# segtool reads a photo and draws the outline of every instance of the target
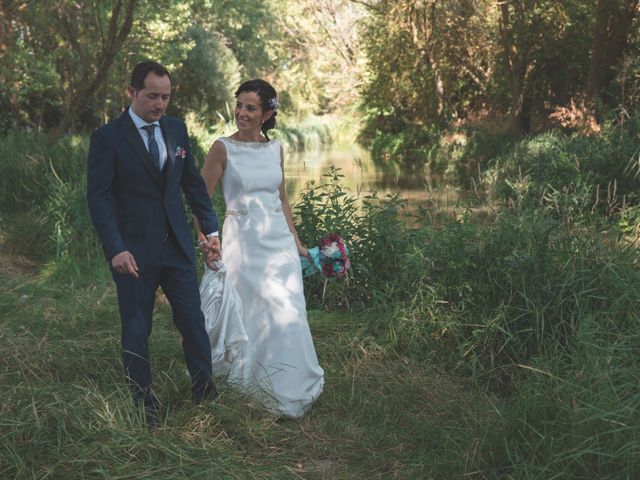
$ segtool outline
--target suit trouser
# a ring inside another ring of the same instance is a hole
[[[117,289],[122,328],[121,335],[122,353],[124,368],[136,402],[150,409],[158,409],[157,400],[151,392],[151,372],[149,360],[149,338],[152,328],[152,318],[156,291],[160,285],[172,308],[174,323],[182,336],[182,345],[186,362],[192,381],[192,399],[197,403],[216,394],[212,380],[211,351],[203,314],[200,307],[199,289],[196,266],[188,261],[173,236],[169,235],[164,244],[160,263],[139,273],[139,278],[112,272]]]

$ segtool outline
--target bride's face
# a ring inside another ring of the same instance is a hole
[[[271,112],[264,112],[261,106],[260,98],[256,92],[241,92],[236,99],[235,118],[238,130],[248,133],[258,133],[261,129],[263,122],[270,118]]]

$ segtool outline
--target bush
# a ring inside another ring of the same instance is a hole
[[[299,196],[300,200],[292,207],[297,218],[297,230],[303,244],[314,246],[325,233],[333,232],[343,237],[350,248],[352,268],[348,280],[324,282],[320,275],[306,280],[311,305],[335,303],[345,308],[361,308],[387,304],[392,297],[396,302],[405,297],[402,291],[413,277],[406,274],[405,264],[406,252],[410,245],[409,236],[403,225],[400,213],[405,202],[397,196],[391,196],[381,199],[374,194],[366,197],[361,200],[344,189],[341,182],[343,175],[333,166],[325,176],[327,183],[318,185],[310,181]]]
[[[0,209],[7,212],[18,212],[30,209],[39,209],[44,205],[55,187],[55,176],[63,181],[79,182],[84,180],[89,139],[84,136],[72,135],[64,137],[52,144],[45,135],[38,132],[22,131],[10,131],[0,139],[0,168],[3,172],[0,176]]]
[[[333,142],[334,131],[338,130],[339,126],[335,123],[327,123],[326,119],[322,119],[317,117],[312,117],[300,122],[296,122],[295,125],[290,125],[278,119],[278,125],[276,131],[272,136],[279,139],[286,146],[288,150],[300,150],[319,149]]]
[[[624,126],[609,126],[600,136],[571,136],[557,132],[551,132],[522,140],[510,151],[496,158],[494,163],[484,175],[485,186],[496,193],[498,197],[512,202],[522,208],[534,208],[541,206],[567,221],[574,221],[594,213],[612,218],[628,205],[638,205],[640,186],[640,169],[637,162],[638,155],[637,138],[640,133],[640,120],[636,119]]]
[[[360,139],[370,149],[373,161],[380,165],[396,165],[405,170],[412,171],[422,171],[434,157],[439,147],[439,139],[441,132],[434,126],[419,125],[403,123],[396,126],[393,130],[377,129],[375,123],[369,125],[360,133]]]
[[[494,159],[511,150],[516,142],[517,138],[514,134],[507,132],[493,132],[471,128],[459,128],[450,131],[441,137],[440,143],[432,162],[432,171],[443,173],[448,181],[467,189],[477,189],[481,180],[481,172],[485,171]]]
[[[379,341],[404,353],[423,357],[438,350],[465,371],[498,390],[508,388],[516,364],[525,364],[535,357],[573,351],[582,322],[588,317],[597,318],[599,325],[619,329],[633,326],[639,317],[640,275],[633,267],[636,261],[636,251],[590,226],[569,226],[546,211],[504,212],[494,222],[480,225],[467,215],[435,225],[429,224],[427,212],[418,213],[412,225],[403,213],[403,200],[398,197],[378,198],[374,195],[360,200],[342,189],[340,170],[332,169],[324,185],[309,184],[294,207],[298,222],[298,231],[303,243],[313,246],[323,234],[331,231],[343,236],[351,249],[352,268],[348,282],[326,282],[319,276],[307,278],[306,288],[311,306],[376,311],[368,327]]]
[[[46,217],[52,229],[51,238],[56,258],[64,262],[78,264],[78,266],[106,264],[105,258],[101,255],[102,251],[101,245],[90,219],[87,206],[86,195],[86,183],[70,182],[56,179],[52,194],[46,206]]]

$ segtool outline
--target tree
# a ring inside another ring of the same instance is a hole
[[[283,32],[281,39],[275,46],[276,67],[272,74],[274,80],[281,86],[285,101],[297,115],[314,114],[325,114],[350,108],[357,102],[359,90],[362,80],[363,55],[361,51],[357,27],[359,21],[365,14],[363,9],[346,0],[306,0],[298,2],[291,2],[284,0],[274,0],[274,11],[276,11],[279,30]]]
[[[615,76],[616,68],[620,63],[627,45],[632,23],[638,12],[639,0],[598,0],[593,37],[592,50],[586,88],[586,98],[587,104],[592,106],[609,85]]]
[[[363,93],[370,116],[377,122],[385,122],[386,117],[390,123],[401,124],[400,119],[415,124],[430,125],[443,128],[453,116],[464,116],[465,112],[484,103],[489,85],[494,42],[485,23],[493,18],[488,1],[457,0],[441,1],[431,0],[369,1],[370,17],[364,21],[363,34],[368,61],[366,82]]]
[[[198,27],[191,27],[186,34],[190,43],[194,45],[189,51],[186,59],[175,75],[181,80],[177,85],[174,105],[184,112],[194,112],[200,120],[206,123],[213,124],[219,120],[219,113],[225,111],[227,106],[231,105],[233,92],[240,82],[240,66],[233,54],[224,43],[220,35]]]
[[[108,77],[109,71],[132,29],[134,14],[138,0],[115,0],[109,12],[100,9],[101,6],[90,0],[83,2],[77,1],[63,9],[58,5],[48,13],[56,17],[62,27],[60,31],[61,38],[69,47],[75,61],[70,61],[68,56],[64,69],[68,83],[68,93],[61,119],[51,133],[54,138],[65,132],[70,126],[82,116],[83,111],[91,102],[92,97],[100,88]],[[95,13],[91,21],[86,24],[78,23],[76,18],[83,13],[83,9],[87,9]],[[94,51],[89,44],[90,38],[98,33],[100,47],[96,57],[90,56]]]

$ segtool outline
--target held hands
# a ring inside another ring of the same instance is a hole
[[[202,253],[208,266],[213,270],[217,270],[217,266],[216,268],[213,263],[221,259],[221,250],[219,236],[215,236],[205,237],[202,233],[199,237],[199,244]]]
[[[112,257],[111,263],[114,270],[119,273],[124,274],[128,274],[132,275],[136,278],[139,278],[138,269],[137,265],[133,256],[129,251],[124,251]]]

